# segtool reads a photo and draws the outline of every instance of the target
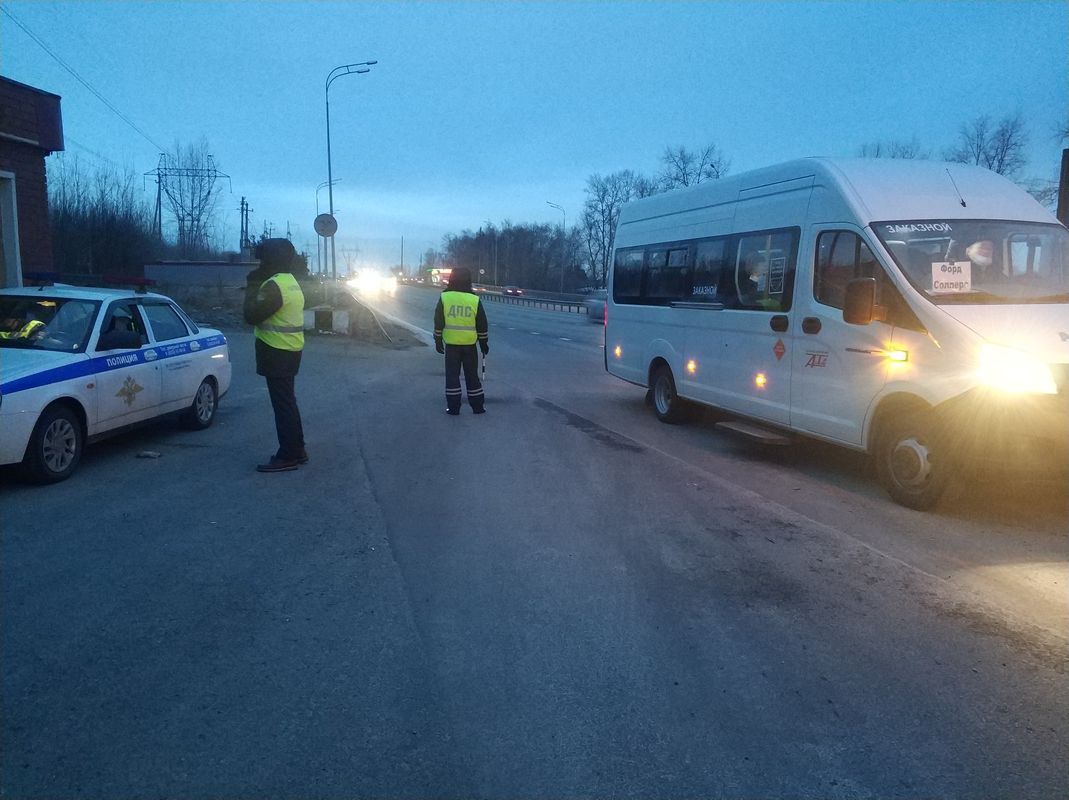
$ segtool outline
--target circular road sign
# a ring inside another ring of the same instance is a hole
[[[314,229],[320,236],[329,237],[333,236],[336,232],[338,227],[336,219],[330,213],[321,213],[314,219]]]

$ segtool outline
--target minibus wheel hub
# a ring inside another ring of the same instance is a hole
[[[898,442],[891,456],[891,469],[896,480],[904,487],[916,487],[921,486],[927,481],[931,474],[930,452],[926,446],[914,437]]]
[[[667,382],[663,380],[657,382],[655,393],[655,402],[658,410],[662,414],[666,414],[670,412],[672,403],[671,389]]]

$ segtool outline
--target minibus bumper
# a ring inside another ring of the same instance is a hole
[[[965,468],[977,468],[982,470],[1003,469],[1039,476],[1069,475],[1069,394],[1064,390],[1056,395],[1013,395],[977,388],[943,404],[936,411],[940,429],[947,434],[947,440],[957,464]]]

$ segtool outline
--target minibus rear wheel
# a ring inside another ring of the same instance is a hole
[[[909,411],[888,420],[879,436],[875,454],[877,473],[881,483],[892,498],[901,505],[917,510],[928,510],[936,504],[946,488],[951,472],[946,450],[942,448],[933,427],[931,414],[921,411]]]
[[[677,424],[686,420],[686,403],[678,397],[674,380],[671,370],[667,365],[662,364],[655,369],[651,383],[652,398],[654,411],[660,421],[671,424]]]

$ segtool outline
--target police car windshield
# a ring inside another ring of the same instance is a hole
[[[17,348],[47,350],[65,352],[80,352],[85,348],[99,304],[95,301],[33,295],[16,295],[0,296],[0,348]]]
[[[872,227],[911,284],[936,304],[1013,304],[1062,302],[1069,289],[1069,231],[1058,225],[991,220],[915,220],[872,223]]]

